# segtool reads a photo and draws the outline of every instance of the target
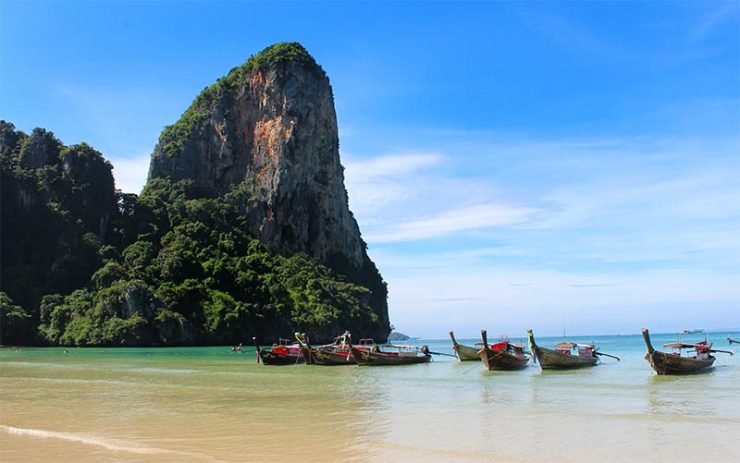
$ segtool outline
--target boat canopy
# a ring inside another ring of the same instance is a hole
[[[571,342],[565,341],[556,344],[555,347],[559,349],[572,349],[577,347],[579,348],[594,349],[594,345],[590,344],[582,344]]]
[[[520,344],[512,343],[508,341],[502,341],[490,345],[490,349],[497,351],[507,350],[508,347],[516,351],[523,351],[524,347]]]
[[[697,345],[696,344],[692,344],[677,342],[673,342],[675,343],[669,343],[664,345],[664,347],[676,349],[689,348],[693,348]]]
[[[508,342],[497,342],[499,343],[492,344],[490,347],[491,349],[495,351],[499,351],[506,350],[507,345],[508,347]]]
[[[555,347],[565,349],[571,349],[576,347],[577,345],[576,343],[564,341],[556,344]]]

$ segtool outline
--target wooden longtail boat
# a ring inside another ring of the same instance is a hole
[[[668,353],[655,350],[652,345],[650,338],[648,329],[642,329],[642,333],[647,347],[647,353],[645,358],[658,375],[674,375],[700,373],[707,372],[713,365],[716,358],[710,354],[717,352],[729,353],[734,355],[731,351],[727,351],[712,349],[712,344],[705,341],[694,344],[683,343],[679,342],[667,344],[663,347],[678,349],[678,353]],[[681,355],[681,349],[690,348],[695,350],[696,354],[690,357]]]
[[[335,342],[331,344],[312,348],[304,334],[296,333],[295,335],[300,346],[307,363],[318,365],[349,365],[357,363],[351,352],[350,345],[350,334],[347,330],[344,334],[335,338]]]
[[[525,368],[529,360],[525,354],[522,346],[512,343],[507,340],[503,340],[497,343],[489,345],[488,343],[486,330],[482,330],[481,334],[483,341],[483,347],[478,352],[479,357],[488,370],[516,370]]]
[[[425,345],[420,348],[413,346],[398,346],[390,345],[384,346],[386,349],[391,348],[398,349],[394,352],[380,350],[380,346],[374,345],[366,349],[355,346],[350,344],[351,351],[358,365],[376,366],[385,365],[405,365],[423,363],[428,363],[431,359],[431,355],[427,346]]]
[[[727,338],[729,344],[732,345],[733,343],[736,344],[740,344],[740,341],[735,340],[730,337]]]
[[[573,369],[594,366],[599,363],[599,359],[598,355],[608,356],[619,360],[619,358],[608,354],[599,353],[594,346],[588,345],[580,345],[570,342],[562,342],[557,344],[554,350],[541,347],[536,344],[532,330],[527,330],[530,347],[535,363],[539,362],[540,366],[543,370],[548,369]],[[572,354],[574,350],[578,354]]]
[[[449,331],[449,335],[452,341],[453,348],[457,356],[460,361],[465,361],[478,360],[478,348],[458,344],[455,338],[453,331]]]
[[[293,365],[298,363],[302,363],[305,361],[299,345],[295,344],[288,345],[287,343],[276,344],[269,350],[265,350],[261,349],[257,342],[256,337],[254,337],[253,341],[256,348],[257,358],[257,363],[261,360],[264,365]]]

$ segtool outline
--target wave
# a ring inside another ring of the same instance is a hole
[[[60,432],[37,429],[18,428],[4,425],[0,425],[0,429],[12,435],[26,436],[49,439],[56,439],[85,444],[104,448],[109,451],[153,455],[159,454],[180,455],[196,455],[189,452],[184,452],[148,446],[117,439],[111,439],[95,435],[64,432]]]

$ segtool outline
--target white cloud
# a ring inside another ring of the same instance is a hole
[[[372,181],[381,178],[396,178],[433,166],[439,165],[443,160],[443,156],[437,153],[401,153],[381,156],[370,159],[358,159],[354,158],[350,155],[345,161],[349,169],[357,175],[357,180],[361,182]]]
[[[418,180],[423,172],[443,162],[443,157],[436,153],[407,153],[386,155],[368,159],[359,159],[350,155],[343,157],[345,166],[345,181],[349,196],[350,206],[356,215],[363,218],[363,224],[367,225],[384,221],[377,215],[388,211],[390,207],[419,194],[421,187]]]
[[[120,157],[111,159],[111,163],[114,165],[113,173],[115,180],[116,187],[126,193],[132,193],[139,194],[147,180],[148,171],[150,160],[150,154],[136,156],[131,158],[124,158]]]
[[[361,195],[374,200],[358,208],[352,203],[372,256],[389,285],[389,305],[393,322],[399,330],[422,336],[439,336],[443,328],[453,328],[470,337],[486,326],[494,333],[517,334],[529,325],[548,335],[561,331],[564,314],[569,333],[634,332],[643,325],[659,330],[683,329],[688,326],[724,327],[740,325],[740,240],[740,168],[737,138],[659,138],[563,139],[509,138],[485,132],[464,134],[419,137],[437,148],[433,157],[404,159],[404,155],[365,164],[351,163],[348,172],[350,197]]]
[[[537,213],[536,209],[504,204],[483,204],[444,212],[433,217],[400,223],[394,226],[387,227],[383,230],[367,236],[368,241],[374,243],[383,243],[420,240],[428,238],[444,236],[465,231],[499,226],[520,224],[529,220]]]
[[[560,212],[539,225],[546,227],[563,227],[599,224],[627,228],[670,225],[674,221],[686,222],[740,219],[740,185],[737,181],[737,172],[715,169],[699,168],[684,166],[679,170],[674,165],[670,174],[659,171],[634,174],[621,172],[616,175],[602,173],[590,181],[556,187],[544,200],[557,205]]]
[[[724,247],[725,256],[738,255],[738,247],[733,245],[732,234],[740,230],[740,190],[737,139],[716,139],[710,140],[658,138],[536,140],[510,139],[484,132],[452,137],[465,140],[462,145],[440,144],[440,151],[432,154],[414,152],[365,160],[349,159],[347,175],[351,206],[370,245],[421,240],[475,230],[510,248],[543,248],[543,243],[559,242],[558,251],[570,250],[559,259],[583,260],[587,258],[614,262],[638,261],[642,259],[682,259],[685,253]]]
[[[716,2],[712,3],[707,3],[708,8],[696,17],[693,23],[687,30],[687,34],[690,41],[695,42],[700,42],[710,37],[722,27],[725,26],[729,28],[736,27],[740,16],[740,6],[735,2]]]
[[[346,173],[346,183],[350,199],[350,206],[358,219],[366,240],[371,243],[381,243],[416,240],[442,236],[463,231],[523,222],[533,209],[510,204],[496,196],[494,186],[488,181],[474,177],[459,177],[450,173],[449,169],[455,168],[448,158],[437,153],[410,152],[402,154],[385,155],[369,159],[348,158]]]

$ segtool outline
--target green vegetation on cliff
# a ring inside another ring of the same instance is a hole
[[[245,71],[253,71],[277,65],[278,63],[291,62],[300,63],[312,66],[318,66],[315,60],[301,44],[297,42],[284,42],[274,44],[266,48],[259,53],[250,57],[242,67]]]
[[[0,280],[5,302],[2,307],[20,307],[28,316],[16,316],[20,311],[3,309],[0,315],[0,339],[3,343],[10,340],[29,342],[34,339],[39,318],[38,304],[42,296],[51,293],[67,293],[86,284],[92,274],[101,264],[102,242],[116,243],[116,198],[110,164],[97,152],[86,144],[64,147],[51,132],[36,128],[30,135],[15,131],[12,125],[0,120],[0,165],[1,209],[0,230],[2,237]],[[15,313],[12,321],[6,318]]]
[[[250,193],[241,185],[218,197],[202,197],[191,181],[151,180],[140,197],[115,191],[109,163],[100,154],[85,144],[66,147],[50,133],[38,128],[29,136],[0,120],[0,166],[2,170],[2,256],[0,304],[0,341],[4,344],[103,345],[165,345],[238,343],[255,336],[275,337],[299,330],[324,340],[349,327],[359,333],[377,330],[378,318],[370,305],[374,295],[365,287],[354,284],[305,254],[279,255],[248,234],[249,222],[242,207],[251,201]]]

